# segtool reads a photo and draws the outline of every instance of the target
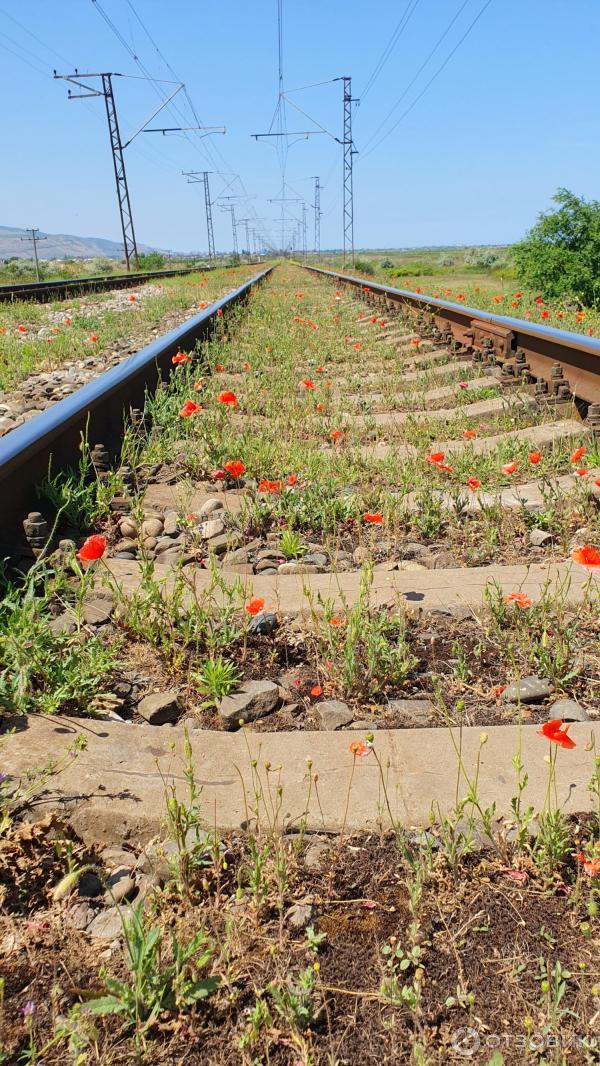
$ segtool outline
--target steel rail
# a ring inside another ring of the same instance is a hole
[[[589,424],[600,429],[600,340],[572,332],[538,324],[522,319],[498,315],[441,299],[376,283],[369,280],[306,265],[311,272],[359,289],[368,301],[411,313],[415,320],[415,328],[429,329],[440,341],[452,344],[454,351],[464,355],[475,353],[475,359],[501,364],[506,383],[537,380],[536,393],[541,397],[556,401],[566,401],[573,397],[591,405],[587,413]]]
[[[215,268],[186,267],[177,269],[116,275],[101,275],[62,280],[58,279],[40,282],[18,282],[8,285],[0,285],[0,302],[32,301],[43,302],[88,292],[92,292],[131,287],[152,280],[167,278],[192,273],[204,273]]]
[[[35,488],[47,473],[51,462],[53,472],[76,464],[79,458],[82,439],[86,439],[90,447],[101,442],[115,453],[122,438],[124,419],[132,409],[143,409],[146,393],[153,390],[174,371],[171,358],[179,349],[190,350],[213,331],[219,309],[225,314],[233,305],[246,299],[252,288],[268,276],[273,268],[269,267],[212,304],[207,309],[129,357],[0,439],[0,541],[11,547],[23,541],[23,521],[31,508],[40,507]]]

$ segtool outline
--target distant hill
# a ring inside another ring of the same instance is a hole
[[[38,253],[41,259],[52,259],[69,258],[86,259],[101,256],[109,258],[123,258],[123,246],[117,242],[101,238],[91,237],[82,237],[66,234],[48,234],[41,230],[39,236],[48,238],[39,244]],[[0,225],[0,260],[12,257],[29,258],[33,256],[32,242],[22,242],[20,238],[28,235],[24,229]],[[145,245],[138,245],[139,252],[148,252],[157,250]]]

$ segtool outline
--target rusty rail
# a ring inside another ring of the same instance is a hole
[[[453,354],[487,365],[495,362],[502,367],[502,380],[506,383],[535,383],[535,394],[547,402],[565,402],[573,398],[587,406],[587,424],[600,430],[600,340],[511,317],[497,315],[437,298],[399,289],[340,273],[306,266],[312,272],[331,279],[339,285],[348,285],[360,290],[363,298],[372,304],[409,315],[416,331],[450,347]]]

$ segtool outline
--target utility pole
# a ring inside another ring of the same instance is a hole
[[[352,98],[351,85],[351,77],[345,76],[336,80],[343,80],[343,233],[343,260],[345,265],[348,254],[351,258],[352,265],[354,265],[354,237],[353,214],[353,156],[356,151],[353,144],[352,135],[352,103],[356,102],[356,98]]]
[[[225,206],[221,205],[221,209],[225,211],[230,212],[231,216],[233,243],[233,253],[236,257],[239,255],[237,237],[237,224],[235,216],[235,207],[232,203]]]
[[[124,252],[127,271],[131,270],[131,262],[137,270],[138,264],[138,254],[125,165],[124,151],[141,132],[159,132],[163,134],[181,132],[184,127],[174,127],[155,129],[147,129],[149,122],[164,109],[183,87],[183,83],[178,84],[171,94],[153,112],[128,140],[122,141],[120,132],[112,82],[112,77],[123,77],[119,74],[107,72],[80,74],[76,67],[74,74],[60,75],[54,70],[54,78],[67,81],[85,91],[74,95],[69,88],[68,99],[103,97],[105,103],[123,238]],[[96,88],[83,82],[88,79],[99,79],[101,86]],[[185,129],[201,129],[216,130],[218,127],[186,127]]]
[[[238,224],[244,224],[245,228],[246,240],[246,250],[249,261],[251,257],[250,245],[249,228],[248,223],[254,219],[246,218],[238,220]]]
[[[204,188],[206,219],[208,243],[208,255],[211,262],[216,258],[215,251],[213,226],[212,211],[212,203],[210,198],[209,177],[210,172],[206,171],[181,172],[188,178],[188,183],[198,183],[203,182]]]
[[[321,187],[319,176],[314,176],[315,185],[314,196],[314,250],[317,255],[320,255],[320,221],[321,217],[320,198]]]
[[[307,206],[304,201],[302,204],[302,250],[303,260],[305,261],[307,257]]]
[[[38,256],[37,251],[37,243],[42,240],[46,240],[48,237],[39,237],[39,228],[28,228],[25,232],[31,233],[31,237],[22,237],[21,240],[27,242],[32,241],[35,261],[36,277],[38,282],[40,282],[40,273]]]

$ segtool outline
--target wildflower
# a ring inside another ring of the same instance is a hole
[[[175,365],[178,365],[186,363],[190,361],[190,357],[184,353],[179,350],[172,358],[171,362]]]
[[[193,386],[196,391],[200,391],[203,387],[203,381],[199,380],[195,382]]]
[[[513,300],[510,305],[514,308],[516,308],[520,305],[519,304],[517,300]]]
[[[589,329],[588,327],[587,334],[590,336],[592,336],[594,332],[593,328],[590,327]]]
[[[361,350],[361,344],[359,343],[355,343],[353,346],[354,350],[358,352]]]
[[[204,302],[200,303],[199,302],[198,308],[201,310],[203,310],[207,308],[208,307],[208,303]]]
[[[530,453],[529,452],[528,457],[531,464],[536,465],[541,461],[542,457],[542,453],[538,451],[534,451]]]
[[[575,450],[572,454],[570,458],[570,462],[576,465],[586,452],[586,448],[582,446]]]
[[[87,538],[77,554],[77,558],[81,561],[89,562],[94,561],[102,557],[106,551],[107,543],[107,538],[99,534],[94,534]]]
[[[582,312],[578,312],[575,317],[575,320],[578,324],[582,321],[585,316],[586,315]]]
[[[320,697],[323,693],[323,688],[319,685],[314,685],[310,691],[310,695],[316,698]]]
[[[179,417],[187,418],[197,413],[202,410],[202,406],[198,404],[191,400],[187,400],[183,408],[179,412]]]
[[[21,1009],[21,1013],[24,1018],[31,1017],[35,1012],[37,1008],[36,1003],[32,1000],[27,1000],[23,1005]]]
[[[334,627],[338,627],[342,625],[342,620],[336,617],[334,617],[329,620],[329,625],[333,626]]]
[[[22,325],[17,326],[17,331],[22,334],[26,334],[28,332],[26,328]]]
[[[600,487],[600,477],[597,477],[594,482],[595,486]]]
[[[302,386],[309,390],[315,389],[315,385],[313,381],[309,379],[303,379],[300,383]]]
[[[245,609],[248,614],[255,616],[259,614],[264,610],[265,602],[263,598],[254,597],[245,605]]]
[[[586,468],[577,468],[574,472],[577,476],[582,477],[587,476],[589,472],[590,471]]]
[[[342,436],[342,431],[338,430],[332,430],[329,435],[330,439],[334,440],[335,441],[339,440]]]
[[[547,310],[543,310],[541,314],[541,318],[542,320],[546,320],[549,316],[549,312]]]
[[[67,326],[70,326],[72,321],[70,317],[68,317],[63,320],[63,324]]]
[[[225,405],[233,408],[237,407],[238,403],[236,395],[231,391],[225,391],[221,393],[217,398],[219,402]]]
[[[480,481],[474,477],[469,477],[467,484],[469,488],[472,492],[477,492],[481,485]]]
[[[317,367],[316,369],[316,373],[323,373],[325,372],[323,367]]]
[[[215,371],[218,372],[222,372],[226,369],[222,363],[216,363],[215,366]]]
[[[578,564],[590,570],[600,569],[600,551],[593,546],[589,545],[585,545],[571,552],[571,559]]]
[[[600,857],[596,857],[590,860],[586,855],[577,852],[576,857],[583,866],[584,870],[588,876],[600,876]]]
[[[221,317],[223,316],[223,312],[221,308],[219,308],[216,313],[217,317]]]
[[[235,480],[242,476],[246,470],[245,464],[239,460],[233,460],[224,464],[224,468],[231,476]]]
[[[500,697],[505,690],[507,686],[502,684],[494,687],[492,691],[493,695],[496,699]]]
[[[286,479],[286,484],[289,486],[293,486],[297,484],[298,478],[294,473],[290,473]]]
[[[372,746],[361,741],[353,741],[349,746],[349,750],[354,758],[365,758],[372,752]]]
[[[129,297],[129,301],[131,302],[135,302],[136,300],[136,296],[134,295],[130,295]]]
[[[459,382],[459,388],[463,389],[464,390],[468,389],[468,382]]]
[[[380,513],[368,513],[363,514],[363,521],[370,524],[381,524],[383,521],[383,515]]]
[[[421,289],[420,287],[416,287],[414,291],[415,291],[415,293],[419,294],[421,293]]]
[[[224,480],[226,476],[226,471],[223,469],[219,469],[212,472],[211,477],[214,480]]]
[[[300,299],[304,298],[304,292],[302,291],[296,291],[294,295],[295,295],[295,297]]]
[[[568,749],[573,749],[576,745],[574,741],[567,735],[570,724],[565,724],[561,719],[554,719],[543,724],[542,729],[537,731],[539,735],[545,738],[561,747]]]
[[[418,347],[421,343],[420,338],[412,338],[410,342],[414,346]]]
[[[512,592],[504,596],[504,602],[509,603],[513,602],[520,608],[524,610],[532,606],[533,602],[532,599],[522,592]]]
[[[520,299],[522,296],[522,292],[520,291],[514,294],[516,299]]]
[[[463,437],[468,440],[473,439],[477,436],[477,435],[476,431],[472,430],[465,430],[463,433]]]
[[[507,475],[511,475],[517,471],[518,465],[514,460],[502,466],[502,473]]]
[[[465,295],[466,294],[460,293],[457,294],[457,299],[462,301],[463,300],[466,298]]]
[[[541,296],[535,299],[535,303],[539,306],[543,306],[544,302]]]
[[[317,403],[315,408],[317,412],[322,412],[326,410],[327,408],[327,404],[323,402],[318,402],[320,403]]]
[[[92,333],[88,339],[90,343],[96,343],[98,339],[97,335],[93,334]]]
[[[283,488],[283,482],[280,480],[273,480],[263,479],[259,481],[258,490],[260,492],[265,492],[273,494],[279,494]]]
[[[437,465],[443,461],[445,457],[445,453],[441,451],[438,451],[425,456],[426,461],[434,465]]]
[[[454,473],[453,469],[450,465],[446,464],[440,462],[440,463],[435,464],[439,470],[449,473]]]

